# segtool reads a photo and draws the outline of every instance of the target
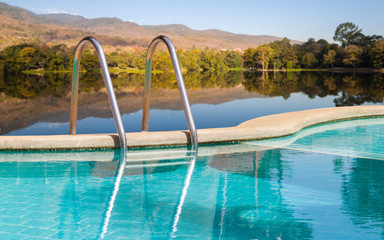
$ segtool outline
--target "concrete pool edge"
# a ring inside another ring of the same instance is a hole
[[[235,127],[203,129],[197,130],[198,134],[199,144],[237,142],[266,139],[280,137],[294,134],[307,127],[328,122],[357,118],[384,116],[384,106],[361,106],[330,108],[323,108],[278,114],[261,117],[246,121]],[[60,135],[38,136],[0,136],[0,150],[58,150],[81,149],[102,149],[119,148],[119,143],[117,134],[80,134],[78,135]],[[127,133],[127,142],[128,148],[155,147],[178,145],[185,145],[189,143],[188,131],[166,131],[162,132],[149,132]]]

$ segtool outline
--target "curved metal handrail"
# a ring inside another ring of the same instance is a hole
[[[73,64],[72,89],[71,105],[70,114],[70,130],[69,134],[73,135],[76,134],[77,115],[78,109],[78,100],[79,78],[79,72],[80,60],[82,52],[84,48],[87,43],[91,43],[94,47],[96,49],[101,69],[102,69],[102,75],[106,86],[113,115],[115,123],[118,133],[120,142],[120,146],[122,149],[126,149],[127,145],[125,132],[117,102],[109,72],[107,64],[103,50],[99,42],[95,38],[91,37],[86,37],[81,40],[77,46]]]
[[[151,75],[152,71],[152,61],[154,52],[157,46],[160,42],[164,42],[166,45],[171,57],[172,63],[180,93],[183,101],[184,106],[184,110],[189,128],[192,147],[196,151],[198,147],[198,142],[197,133],[191,110],[182,75],[176,51],[173,44],[169,38],[165,36],[161,35],[153,39],[149,46],[146,59],[145,83],[144,96],[143,114],[142,121],[142,131],[148,131],[150,100]]]

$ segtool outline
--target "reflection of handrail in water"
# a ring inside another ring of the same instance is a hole
[[[109,222],[116,197],[119,189],[122,176],[123,176],[126,159],[127,147],[126,137],[125,132],[113,87],[105,57],[103,50],[99,42],[94,37],[84,37],[79,43],[76,48],[73,66],[72,87],[72,92],[70,114],[70,134],[76,134],[76,129],[78,106],[79,75],[79,71],[81,55],[87,43],[91,43],[96,50],[102,72],[103,79],[105,83],[117,131],[119,136],[120,150],[120,157],[114,180],[114,186],[107,209],[103,218],[103,220],[100,238],[103,239],[108,229]]]
[[[190,164],[188,168],[187,175],[184,182],[182,192],[177,206],[175,215],[173,221],[172,227],[171,238],[175,238],[175,234],[178,230],[177,226],[179,221],[182,210],[182,209],[187,193],[190,183],[192,175],[194,170],[197,157],[197,151],[192,151],[191,154],[192,154]]]
[[[120,144],[120,148],[126,147],[126,139],[125,132],[117,102],[113,87],[108,68],[104,53],[102,48],[99,42],[95,38],[91,37],[84,37],[79,43],[76,49],[73,66],[72,87],[72,92],[70,114],[70,134],[72,135],[76,134],[76,129],[78,101],[79,77],[79,71],[81,55],[87,43],[91,43],[95,47],[98,57],[101,69],[102,69],[102,74],[106,87],[116,127],[118,132]]]
[[[222,237],[224,226],[224,219],[226,212],[226,208],[227,198],[226,194],[227,192],[228,178],[228,174],[226,171],[225,175],[223,191],[223,202],[221,212],[221,217],[219,227],[220,225],[220,232],[219,239],[223,238]]]
[[[125,169],[126,161],[126,155],[127,157],[126,149],[122,149],[120,154],[119,164],[116,173],[113,186],[114,186],[113,190],[109,199],[110,199],[108,203],[107,210],[105,211],[101,228],[101,232],[99,235],[99,239],[103,239],[108,230],[108,228],[112,212],[121,181]],[[173,221],[171,237],[173,238],[177,230],[177,225],[179,221],[183,206],[191,180],[192,174],[194,170],[195,164],[197,157],[197,151],[191,151],[191,158],[190,163],[188,169],[186,178],[184,182],[182,191]],[[147,167],[144,164],[143,167]]]
[[[116,198],[120,185],[122,177],[124,172],[126,160],[126,148],[122,148],[120,152],[120,157],[115,177],[114,179],[113,190],[108,203],[108,206],[103,218],[102,228],[101,230],[100,239],[103,239],[108,230],[108,227],[112,212]]]
[[[142,124],[142,131],[148,131],[150,100],[151,77],[152,69],[152,61],[154,52],[158,44],[161,42],[165,43],[170,54],[179,90],[182,98],[184,109],[185,114],[187,121],[190,133],[190,137],[192,146],[192,150],[198,149],[198,142],[197,133],[188,98],[177,55],[173,44],[169,38],[165,36],[158,36],[150,43],[147,54],[146,61],[145,81],[144,98]]]

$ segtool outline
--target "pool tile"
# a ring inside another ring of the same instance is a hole
[[[24,236],[17,234],[4,233],[0,232],[0,239],[9,240],[19,240],[24,239]]]
[[[34,237],[47,238],[51,236],[57,232],[57,230],[46,229],[35,227],[28,227],[19,233],[22,235]]]

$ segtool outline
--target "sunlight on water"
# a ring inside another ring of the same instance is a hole
[[[384,161],[374,159],[297,150],[281,147],[268,149],[252,142],[230,145],[201,146],[197,162],[188,157],[188,152],[183,149],[132,150],[128,152],[126,166],[116,189],[119,151],[44,153],[40,152],[22,153],[0,153],[0,197],[1,201],[0,237],[4,239],[11,237],[20,239],[37,237],[51,239],[117,239],[121,238],[142,239],[198,238],[205,239],[382,239],[384,220]],[[382,140],[375,133],[382,130],[382,118],[366,120],[357,120],[317,126],[304,130],[293,139],[285,138],[285,143],[292,141],[309,146],[309,142],[330,144],[330,139],[338,142],[339,150],[345,147],[369,151],[381,150],[374,142]],[[365,140],[358,143],[351,139],[353,135]],[[368,137],[372,139],[371,144],[367,142]]]

